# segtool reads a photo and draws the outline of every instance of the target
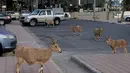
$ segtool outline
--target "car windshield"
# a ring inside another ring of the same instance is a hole
[[[30,14],[33,15],[37,15],[38,14],[40,10],[35,10]]]
[[[1,12],[0,13],[0,17],[2,15],[3,16],[7,16],[5,13]]]

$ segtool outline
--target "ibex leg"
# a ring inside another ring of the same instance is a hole
[[[40,68],[38,73],[43,73],[43,65],[41,63]]]

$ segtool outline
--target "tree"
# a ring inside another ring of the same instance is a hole
[[[121,4],[123,8],[123,10],[129,10],[130,6],[130,0],[123,0]]]
[[[107,2],[106,0],[107,8],[107,20],[109,20],[109,14],[113,4],[118,1],[108,0]],[[105,8],[105,10],[106,10],[106,9]]]
[[[130,10],[130,0],[123,0],[121,4],[122,6],[122,11],[121,18],[121,22],[123,20],[124,12],[125,11]]]

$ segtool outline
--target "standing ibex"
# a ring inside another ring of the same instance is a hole
[[[48,27],[53,26],[54,28],[55,25],[53,20],[45,20],[45,21],[47,25],[47,27],[50,26]]]
[[[123,40],[125,39],[112,40],[111,41],[110,36],[107,36],[105,41],[112,49],[112,53],[116,54],[114,53],[116,53],[116,49],[119,48],[123,48],[124,50],[125,55],[127,52],[126,48],[128,44],[127,41]]]
[[[102,31],[103,33],[103,28],[99,27],[100,28],[95,28],[93,32],[95,37],[95,41],[96,39],[98,41],[100,38]]]
[[[17,60],[16,67],[16,73],[20,73],[20,67],[23,62],[29,65],[36,64],[36,63],[41,65],[40,70],[39,68],[39,73],[43,73],[43,64],[47,62],[50,58],[52,56],[52,52],[55,51],[56,52],[60,52],[61,54],[62,51],[58,45],[56,40],[52,38],[48,36],[48,38],[50,38],[54,41],[53,42],[48,49],[45,50],[44,48],[39,49],[37,48],[27,47],[17,46],[15,52]]]
[[[76,32],[80,32],[80,36],[82,36],[82,27],[79,25],[74,26],[70,25],[70,27],[75,36],[76,36]]]

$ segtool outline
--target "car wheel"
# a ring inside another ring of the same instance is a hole
[[[0,56],[4,55],[3,54],[3,51],[1,43],[0,45]]]
[[[60,19],[55,19],[54,22],[55,25],[59,25],[60,23]]]
[[[67,14],[65,14],[65,17],[69,17],[69,15]]]
[[[4,20],[0,20],[0,25],[5,25],[5,21]]]
[[[36,19],[35,21],[34,19],[30,21],[30,26],[35,26],[37,22],[36,23]]]
[[[127,16],[126,21],[130,21],[130,17],[128,17]]]

